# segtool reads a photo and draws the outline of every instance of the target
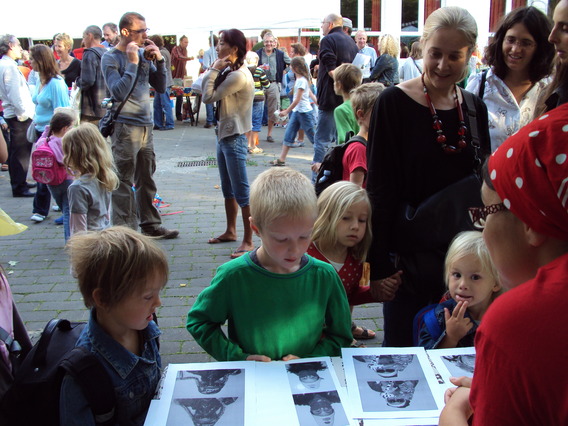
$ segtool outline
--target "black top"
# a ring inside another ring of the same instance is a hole
[[[66,69],[61,71],[61,72],[68,87],[72,87],[72,83],[80,76],[81,72],[81,61],[75,58],[74,57],[70,64]]]
[[[336,27],[331,29],[327,36],[322,39],[318,55],[319,61],[319,65],[317,83],[317,97],[319,109],[325,111],[332,111],[343,102],[342,97],[335,95],[333,85],[333,79],[328,73],[344,63],[352,63],[358,51],[357,46],[352,38],[343,32],[341,27]]]
[[[394,266],[389,258],[389,252],[393,250],[393,239],[397,237],[391,233],[395,219],[395,215],[403,204],[417,206],[424,200],[451,184],[471,174],[475,163],[470,131],[466,136],[467,146],[461,153],[447,155],[436,141],[436,133],[432,126],[434,121],[428,107],[418,104],[403,91],[396,87],[390,87],[383,92],[374,106],[371,119],[367,149],[368,172],[367,177],[367,188],[373,208],[372,227],[373,239],[368,258],[371,265],[371,280],[388,276],[395,272]],[[480,157],[482,161],[490,152],[490,140],[486,105],[475,95],[474,100],[477,115],[478,133],[481,144]],[[439,117],[443,124],[443,130],[449,144],[457,145],[459,120],[457,109],[437,110]],[[464,100],[462,107],[467,128],[471,129]]]

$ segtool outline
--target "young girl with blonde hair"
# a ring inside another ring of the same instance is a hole
[[[68,187],[68,194],[70,213],[70,229],[71,235],[81,231],[105,229],[111,225],[111,192],[117,188],[119,182],[115,169],[110,148],[96,126],[90,123],[84,123],[68,132],[63,138],[64,164],[74,172],[76,180]]]
[[[341,181],[335,183],[324,190],[318,200],[318,217],[315,223],[312,234],[312,242],[308,249],[308,254],[320,260],[330,263],[338,273],[346,291],[349,304],[352,310],[354,305],[383,301],[393,296],[399,282],[399,272],[385,279],[382,288],[382,292],[377,292],[368,285],[368,268],[364,275],[364,263],[372,239],[371,228],[371,205],[366,190],[354,183],[346,181]],[[373,331],[352,323],[352,331],[354,339],[371,339],[376,336]]]

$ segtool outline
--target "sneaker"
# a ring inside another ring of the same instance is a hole
[[[149,231],[143,230],[142,233],[143,235],[156,238],[157,239],[172,239],[177,238],[179,234],[179,230],[170,230],[162,226],[159,227]]]
[[[57,225],[63,225],[63,216],[61,216],[53,221]]]
[[[57,204],[52,206],[52,211],[57,212],[61,211],[61,209]]]
[[[46,216],[40,214],[34,213],[30,218],[30,220],[35,222],[38,223],[43,222],[46,217]]]

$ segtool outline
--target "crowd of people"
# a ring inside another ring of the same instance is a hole
[[[427,348],[476,347],[475,377],[453,378],[440,419],[441,425],[564,424],[568,421],[568,372],[562,367],[568,347],[563,304],[568,270],[567,139],[568,0],[559,0],[551,20],[535,7],[519,7],[505,16],[484,52],[486,70],[472,73],[471,58],[477,46],[477,23],[468,11],[459,7],[438,8],[425,21],[423,34],[400,83],[397,39],[387,34],[380,39],[378,56],[361,30],[351,37],[352,22],[333,13],[324,17],[317,66],[309,67],[297,45],[291,58],[280,49],[272,32],[264,32],[262,48],[247,56],[247,39],[239,29],[228,29],[211,38],[202,84],[202,98],[207,107],[207,126],[217,126],[217,155],[227,226],[210,244],[236,241],[239,208],[243,219],[243,238],[230,260],[219,268],[209,287],[201,292],[187,316],[186,328],[206,351],[219,361],[246,360],[265,362],[319,356],[339,356],[343,347],[356,346],[376,333],[352,322],[351,313],[356,304],[383,302],[385,347],[422,346]],[[116,26],[104,25],[105,47],[98,26],[87,27],[84,34],[84,64],[101,63],[77,75],[66,34],[56,36],[55,53],[42,44],[31,48],[31,62],[36,80],[33,92],[15,62],[23,55],[18,39],[10,35],[0,38],[0,95],[10,136],[8,165],[14,197],[34,197],[34,216],[43,217],[50,193],[61,206],[72,269],[91,317],[77,344],[94,353],[107,370],[117,394],[116,418],[120,424],[141,424],[158,380],[161,366],[154,313],[161,304],[159,292],[167,283],[168,267],[164,253],[151,238],[177,238],[178,231],[166,229],[152,201],[156,191],[152,130],[173,126],[168,89],[187,61],[187,38],[169,54],[158,36],[148,41],[145,17],[127,12]],[[280,157],[249,186],[246,156],[257,147],[262,102],[267,105],[267,142],[274,142],[273,127],[280,117],[290,117]],[[38,184],[35,195],[27,185],[30,125],[37,148],[47,145],[69,173],[59,184]],[[78,382],[66,375],[61,388],[62,425],[70,417],[92,424],[92,412]],[[344,143],[341,178],[316,195],[313,187],[329,147]],[[299,146],[300,128],[314,146],[311,179],[285,165],[289,149]],[[8,307],[0,325],[17,339],[23,329],[4,274],[0,277],[0,303]],[[104,88],[110,94],[115,122],[109,146],[93,122],[103,117],[97,107]],[[77,80],[83,98],[93,97],[79,117],[86,122],[75,128],[76,116],[69,108],[68,86]],[[0,352],[7,369],[1,370],[4,382],[11,380],[9,348],[1,341]],[[281,110],[281,85],[289,88],[290,106]],[[154,116],[150,104],[150,85],[156,90]],[[317,68],[317,84],[313,86],[310,68]],[[0,161],[5,161],[3,143],[0,139]],[[412,330],[417,318],[424,318],[418,330]],[[254,248],[253,235],[260,237],[261,246]],[[551,369],[529,368],[546,363]]]

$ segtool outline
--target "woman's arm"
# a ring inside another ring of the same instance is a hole
[[[202,96],[203,102],[207,104],[218,101],[239,91],[242,90],[246,83],[246,76],[239,70],[231,71],[225,80],[216,88],[213,87],[216,79],[219,74],[220,70],[215,67],[216,61],[211,69],[205,75],[203,79],[203,86],[204,88]]]

